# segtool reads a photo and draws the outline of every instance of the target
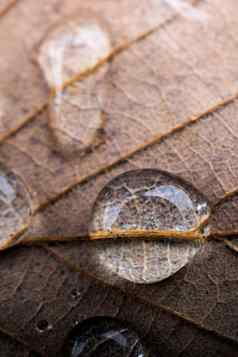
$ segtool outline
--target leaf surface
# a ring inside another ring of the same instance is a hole
[[[238,3],[234,0],[224,2],[220,0],[202,1],[196,5],[206,18],[202,21],[176,15],[172,8],[162,2],[153,1],[147,2],[121,1],[120,8],[116,1],[107,7],[107,1],[91,1],[87,7],[83,2],[55,1],[32,2],[20,0],[0,21],[1,77],[1,109],[4,113],[0,118],[1,142],[1,161],[21,177],[31,193],[34,215],[22,240],[27,243],[41,239],[62,241],[87,235],[93,203],[102,187],[116,175],[135,168],[159,168],[181,176],[192,184],[205,195],[213,208],[212,229],[222,231],[223,240],[231,232],[236,233],[236,195],[238,171],[237,158],[237,62],[238,56],[236,34],[238,26],[237,17]],[[40,247],[15,247],[1,253],[0,306],[0,327],[6,356],[11,356],[11,349],[22,349],[22,355],[31,356],[31,350],[47,356],[58,355],[66,335],[76,321],[100,314],[115,316],[133,323],[155,351],[160,350],[162,356],[233,356],[238,351],[237,306],[237,283],[238,257],[234,251],[227,249],[223,242],[215,241],[208,242],[192,262],[173,277],[159,284],[148,286],[134,285],[107,273],[95,258],[99,243],[76,241]],[[104,66],[108,66],[108,71],[99,86],[98,95],[105,118],[103,140],[89,152],[68,157],[55,145],[47,104],[49,91],[36,59],[38,47],[49,29],[79,11],[82,17],[92,13],[100,19],[107,19],[113,46],[113,55],[83,77],[72,78],[74,83],[84,83]],[[47,331],[39,331],[40,321],[48,321]],[[20,19],[18,28],[13,25]]]

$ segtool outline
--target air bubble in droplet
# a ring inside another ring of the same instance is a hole
[[[101,192],[96,201],[93,212],[90,230],[91,239],[108,238],[118,238],[117,240],[101,242],[94,251],[95,259],[110,273],[114,273],[126,279],[139,283],[151,283],[160,281],[169,277],[186,265],[202,246],[200,240],[194,241],[185,238],[193,235],[196,239],[201,233],[201,229],[206,223],[210,214],[210,209],[203,195],[192,186],[179,178],[159,170],[145,169],[127,172],[113,179]],[[147,240],[151,237],[163,236],[165,240]],[[125,241],[122,237],[131,239]]]
[[[3,249],[15,244],[17,239],[16,236],[19,232],[23,231],[25,226],[29,221],[31,213],[30,201],[30,197],[28,192],[25,186],[20,178],[0,163],[0,249]]]
[[[65,357],[78,357],[95,356],[106,357],[110,356],[117,357],[149,357],[148,351],[142,343],[136,332],[128,325],[115,319],[108,317],[95,317],[84,321],[75,326],[66,340],[63,350]]]

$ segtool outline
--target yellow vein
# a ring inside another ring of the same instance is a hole
[[[89,175],[81,176],[78,177],[73,184],[71,184],[63,189],[59,194],[57,194],[47,201],[39,206],[35,211],[34,214],[43,210],[50,204],[54,203],[61,199],[64,195],[72,191],[75,187],[88,181],[106,172],[110,171],[117,166],[137,154],[167,139],[173,135],[181,131],[207,117],[215,112],[220,110],[226,106],[232,103],[238,99],[238,92],[237,94],[219,102],[202,113],[196,116],[192,116],[182,123],[181,123],[176,126],[171,130],[166,133],[162,134],[157,134],[149,140],[141,145],[130,151],[110,164],[97,169]]]
[[[232,199],[237,193],[238,195],[238,187],[235,188],[231,191],[229,191],[225,192],[224,196],[222,197],[214,204],[213,209],[213,210],[217,208],[230,199]]]
[[[13,1],[9,2],[7,6],[3,8],[0,12],[0,18],[6,15],[16,4],[19,0],[11,0]]]
[[[167,139],[175,134],[184,130],[190,126],[193,125],[203,119],[208,118],[212,114],[222,109],[226,106],[234,102],[238,97],[238,93],[220,102],[219,102],[202,113],[196,116],[192,116],[184,122],[178,125],[171,130],[166,133],[162,134],[157,134],[150,140],[129,152],[123,156],[119,158],[110,164],[102,167],[96,170],[89,175],[81,176],[77,177],[74,183],[66,187],[59,193],[44,202],[35,209],[33,213],[33,216],[40,212],[44,211],[49,205],[57,202],[65,195],[71,192],[74,188],[87,182],[94,178],[103,174],[110,171],[119,165],[122,164],[135,155]],[[16,240],[15,236],[13,236],[7,247],[1,249],[5,249],[12,245]],[[19,231],[16,234],[18,242],[19,236]],[[31,224],[28,224],[28,228],[29,228]]]
[[[176,14],[170,18],[149,30],[141,34],[137,37],[130,41],[126,41],[121,44],[117,46],[106,56],[93,67],[76,75],[69,80],[64,83],[63,88],[73,84],[78,81],[81,81],[97,72],[102,66],[109,62],[114,60],[115,57],[128,50],[132,46],[144,40],[148,37],[162,28],[173,22],[177,18]],[[16,126],[0,136],[0,144],[1,144],[12,136],[19,132],[23,128],[28,124],[33,121],[37,118],[39,114],[46,110],[52,97],[55,93],[55,89],[52,87],[51,93],[46,103],[44,103],[32,113],[21,119]]]
[[[49,103],[45,103],[34,111],[35,112],[31,113],[25,117],[23,117],[21,118],[16,126],[8,130],[7,132],[3,133],[0,134],[0,144],[1,144],[11,137],[15,135],[18,131],[31,122],[35,120],[37,116],[41,114],[47,108],[48,104]]]
[[[117,56],[131,48],[134,45],[144,40],[151,35],[155,33],[159,30],[164,28],[175,21],[179,17],[176,13],[164,22],[159,24],[138,36],[130,41],[127,41],[115,47],[105,58],[100,61],[93,67],[88,70],[81,72],[73,77],[69,80],[64,83],[63,88],[73,84],[78,81],[81,81],[97,72],[102,66],[109,62],[114,60]],[[52,96],[55,94],[55,89],[52,89],[51,95],[48,99],[48,101],[44,103],[32,113],[21,119],[16,126],[5,133],[0,135],[0,144],[7,140],[9,138],[14,135],[18,132],[28,124],[36,119],[40,113],[42,113],[48,106]],[[193,0],[192,2],[194,6],[199,4],[203,0]],[[15,4],[18,0],[14,0],[8,10]]]

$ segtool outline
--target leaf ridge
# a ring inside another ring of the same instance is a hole
[[[152,146],[161,142],[169,138],[175,134],[200,121],[201,120],[205,119],[211,115],[237,100],[238,98],[238,92],[237,94],[219,102],[202,113],[195,116],[189,118],[184,122],[174,127],[174,128],[163,134],[157,134],[153,136],[153,138],[142,144],[121,157],[110,164],[96,170],[89,175],[84,176],[77,178],[75,182],[64,189],[61,193],[56,195],[46,202],[41,205],[35,210],[34,214],[43,211],[48,205],[56,202],[62,198],[66,194],[70,192],[77,186],[90,180],[91,179],[111,170],[118,165],[129,159],[140,152],[141,152]]]

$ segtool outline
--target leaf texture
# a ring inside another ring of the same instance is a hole
[[[126,44],[130,41],[152,29],[168,19],[171,14],[170,10],[156,1],[152,0],[149,3],[141,2],[139,7],[136,2],[130,2],[122,1],[119,13],[115,2],[110,7],[106,6],[107,1],[94,1],[86,5],[82,2],[74,2],[53,0],[49,3],[45,1],[38,3],[29,0],[17,3],[15,7],[1,21],[1,27],[0,50],[4,55],[1,59],[1,120],[0,133],[2,138],[9,136],[27,122],[31,120],[34,115],[44,107],[47,102],[48,96],[47,87],[41,72],[37,64],[38,48],[50,29],[71,16],[79,13],[82,18],[86,17],[88,13],[95,13],[99,18],[108,19],[110,31],[114,47]],[[128,20],[127,14],[133,10],[135,9],[133,23]],[[19,21],[19,26],[14,26],[16,20],[26,18],[29,20],[25,21]],[[145,16],[144,8],[148,16]]]
[[[132,296],[125,294],[120,290],[103,285],[93,278],[73,272],[62,266],[62,260],[51,257],[44,248],[33,248],[27,247],[10,250],[2,254],[1,265],[1,306],[0,325],[18,339],[26,341],[30,348],[36,350],[44,356],[60,356],[60,350],[66,336],[76,321],[80,321],[86,318],[99,315],[113,316],[133,324],[141,335],[145,338],[153,352],[160,351],[162,356],[189,356],[193,354],[198,356],[205,352],[212,356],[230,356],[237,348],[234,342],[218,336],[212,332],[205,331],[171,312],[164,309],[153,307]],[[49,328],[40,333],[37,327],[42,320],[48,322]]]
[[[135,168],[159,168],[181,176],[192,184],[206,196],[213,209],[211,230],[224,238],[237,233],[236,196],[238,171],[237,158],[237,62],[238,56],[236,34],[238,28],[237,17],[238,4],[236,0],[199,2],[196,7],[206,16],[202,22],[179,16],[163,1],[130,2],[122,0],[119,8],[117,2],[93,1],[86,5],[84,1],[74,2],[66,1],[36,2],[21,0],[0,18],[1,81],[0,114],[1,161],[20,176],[30,191],[34,213],[31,223],[22,238],[23,243],[42,240],[65,240],[76,239],[87,235],[93,204],[101,188],[116,175]],[[0,306],[0,338],[4,356],[11,356],[11,351],[20,350],[22,356],[32,356],[32,350],[44,356],[59,356],[61,347],[68,332],[76,322],[95,315],[115,316],[133,323],[155,352],[159,350],[162,356],[234,356],[238,353],[237,304],[237,281],[238,257],[221,242],[213,241],[207,243],[191,263],[172,278],[161,283],[149,286],[137,286],[107,273],[95,258],[99,248],[96,242],[70,242],[40,247],[15,247],[1,253]],[[83,17],[90,14],[108,22],[113,48],[112,54],[100,66],[82,76],[79,72],[68,86],[79,83],[83,85],[103,67],[108,65],[108,71],[99,86],[98,94],[105,119],[102,142],[84,155],[77,154],[67,157],[55,146],[53,128],[49,126],[49,113],[47,105],[49,90],[37,62],[38,48],[50,29],[77,12]],[[40,321],[48,321],[48,328],[42,332],[39,328]],[[15,27],[16,19],[21,19]]]

